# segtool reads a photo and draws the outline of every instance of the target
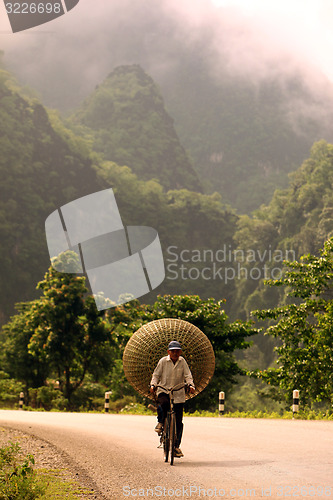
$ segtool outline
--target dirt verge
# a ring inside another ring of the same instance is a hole
[[[74,463],[72,459],[65,453],[57,448],[46,440],[42,440],[31,434],[24,433],[21,431],[5,426],[0,426],[0,447],[8,445],[11,442],[18,442],[24,455],[29,454],[34,455],[35,465],[35,469],[43,469],[59,471],[59,475],[63,481],[74,481],[84,489],[79,498],[83,500],[90,500],[95,499],[102,500],[106,498],[98,489],[93,481],[80,466]]]

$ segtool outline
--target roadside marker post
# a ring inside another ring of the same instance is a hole
[[[109,391],[105,392],[105,404],[104,408],[106,413],[109,412],[109,400],[110,396],[112,393],[112,391]]]
[[[225,398],[225,394],[222,390],[220,393],[219,391],[219,416],[224,415],[224,410]]]
[[[24,392],[20,392],[19,408],[19,410],[23,410],[24,400]]]
[[[297,390],[293,390],[293,403],[292,407],[293,417],[294,419],[294,414],[298,412],[299,410],[299,391]]]

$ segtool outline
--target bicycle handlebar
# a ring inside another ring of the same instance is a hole
[[[182,384],[177,384],[177,385],[171,388],[165,388],[164,386],[158,385],[154,387],[159,388],[163,389],[169,393],[171,393],[175,391],[177,391],[189,385],[185,383],[180,383]]]

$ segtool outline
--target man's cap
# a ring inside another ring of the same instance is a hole
[[[171,341],[168,346],[168,350],[171,350],[182,349],[181,344],[177,341]]]

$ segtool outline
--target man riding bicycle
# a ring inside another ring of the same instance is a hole
[[[168,346],[168,355],[160,359],[152,375],[150,391],[152,394],[156,389],[157,400],[159,404],[157,410],[157,416],[158,422],[154,430],[160,434],[162,431],[164,421],[170,408],[170,402],[169,395],[164,392],[162,388],[156,386],[161,385],[168,388],[185,382],[189,387],[191,393],[195,393],[195,388],[192,375],[186,360],[182,357],[181,344],[177,341],[171,341]],[[184,388],[174,392],[174,407],[176,422],[177,437],[175,451],[175,457],[179,458],[183,456],[180,446],[183,429],[183,411],[185,400],[185,389]]]

